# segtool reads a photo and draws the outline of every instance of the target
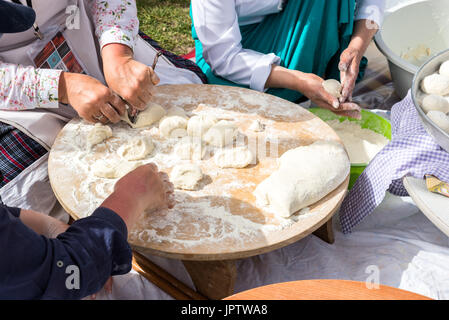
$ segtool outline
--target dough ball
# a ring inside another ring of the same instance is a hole
[[[261,121],[257,119],[258,120],[254,120],[248,129],[254,132],[263,132],[265,130],[265,126]]]
[[[175,145],[174,150],[174,154],[178,157],[183,160],[201,160],[205,157],[206,153],[206,146],[203,145],[201,139],[197,139],[188,137],[184,137]]]
[[[237,127],[233,122],[225,120],[221,120],[212,126],[206,133],[203,137],[204,141],[213,146],[218,147],[223,147],[233,142],[238,135],[238,131]]]
[[[253,163],[254,157],[251,151],[246,147],[237,147],[230,149],[221,149],[215,154],[214,159],[216,165],[221,168],[246,168],[249,164]]]
[[[94,175],[101,178],[112,179],[117,179],[122,177],[131,171],[135,169],[142,164],[139,162],[134,162],[114,160],[99,160],[92,165],[91,169]]]
[[[447,76],[442,75],[438,74],[433,74],[431,75],[426,77],[422,80],[421,84],[421,88],[425,93],[429,94],[433,94],[442,96],[447,95],[449,94],[449,77]]]
[[[87,138],[87,144],[89,148],[93,147],[93,146],[102,142],[106,139],[112,136],[112,129],[108,126],[103,125],[100,123],[96,123],[90,132],[88,133]]]
[[[183,165],[178,165],[173,168],[171,172],[170,179],[173,184],[175,188],[179,189],[190,190],[195,190],[198,186],[199,181],[203,178],[203,174],[200,167],[194,164],[181,164]]]
[[[449,77],[449,60],[445,62],[440,66],[439,73],[444,76]]]
[[[440,111],[431,111],[427,113],[427,116],[440,128],[446,132],[449,133],[449,116],[448,116],[444,113]]]
[[[186,127],[187,129],[187,122],[188,122],[186,118],[179,116],[167,116],[160,121],[159,128],[161,135],[167,138],[178,138],[186,136],[187,134]]]
[[[167,110],[167,116],[180,116],[185,118],[189,118],[188,117],[184,109],[180,107],[174,106]]]
[[[323,87],[328,93],[337,98],[340,98],[341,96],[342,86],[340,82],[334,79],[328,79],[330,80],[325,80],[322,84]]]
[[[154,145],[150,137],[134,137],[127,143],[119,147],[117,153],[122,157],[128,160],[139,160],[143,159],[148,155],[154,150]]]
[[[134,128],[140,128],[149,126],[160,120],[166,114],[166,110],[161,106],[157,104],[150,102],[146,109],[142,111],[138,114],[136,123],[134,125],[129,119],[126,111],[122,119],[129,124]]]
[[[254,192],[258,204],[268,207],[277,215],[285,218],[290,216],[294,213],[318,201],[334,190],[348,177],[350,170],[350,162],[343,145],[334,141],[318,141],[308,146],[303,146],[286,152],[279,158],[279,168],[257,186]]]
[[[446,114],[449,113],[449,101],[444,98],[444,97],[436,95],[428,95],[423,99],[422,106],[422,107],[425,113],[427,113],[430,111],[440,111]]]
[[[201,137],[218,121],[216,117],[212,115],[197,115],[192,117],[188,120],[187,132],[189,136],[197,137]]]

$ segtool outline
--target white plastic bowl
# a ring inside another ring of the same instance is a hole
[[[411,3],[401,4],[393,7],[386,11],[383,24],[381,30],[376,34],[375,39],[376,44],[380,51],[385,55],[388,60],[391,74],[396,92],[401,98],[405,97],[408,91],[412,87],[413,78],[419,68],[425,61],[417,65],[401,58],[402,54],[412,48],[415,48],[421,45],[430,48],[431,54],[430,58],[442,51],[449,48],[449,0],[416,0]]]

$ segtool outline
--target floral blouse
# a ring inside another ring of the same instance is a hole
[[[0,109],[13,110],[21,110],[39,108],[56,108],[59,106],[58,99],[58,87],[61,70],[45,69],[40,69],[28,66],[7,63],[0,61]],[[137,12],[136,5],[134,0],[86,0],[86,7],[92,8],[96,35],[98,38],[101,48],[106,45],[112,43],[118,43],[126,45],[133,49],[137,38],[139,23],[137,16]]]

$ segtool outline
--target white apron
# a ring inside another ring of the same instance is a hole
[[[99,44],[95,35],[93,20],[85,2],[81,0],[33,0],[33,8],[36,12],[36,22],[40,29],[44,32],[52,27],[65,25],[66,20],[69,16],[65,9],[72,4],[78,6],[80,17],[79,29],[65,30],[64,35],[75,55],[85,67],[87,74],[105,83],[101,67],[101,60]],[[56,199],[49,183],[47,166],[48,154],[28,167],[14,179],[0,189],[0,196],[6,205],[26,209],[30,209],[48,214],[56,203]],[[69,120],[78,114],[70,107],[61,105],[57,109],[36,109],[24,111],[12,111],[0,110],[0,121],[14,126],[41,144],[49,151],[58,133]],[[18,34],[4,34],[0,41],[0,58],[3,62],[34,66],[28,52],[37,39],[32,29]],[[197,83],[202,83],[198,76],[192,71],[177,68],[162,55],[158,63],[157,72],[162,84]],[[134,59],[150,66],[157,51],[145,41],[139,37],[134,50]],[[55,35],[45,35],[50,37]]]

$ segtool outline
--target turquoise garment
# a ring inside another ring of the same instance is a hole
[[[243,48],[250,49],[266,54],[273,53],[280,57],[282,66],[287,68],[315,74],[327,78],[340,79],[340,74],[338,68],[341,52],[347,48],[352,37],[355,11],[355,0],[290,0],[282,12],[267,16],[262,22],[240,27]],[[235,83],[214,75],[210,67],[204,59],[202,46],[196,34],[193,19],[192,21],[192,35],[195,41],[196,55],[196,62],[206,75],[210,84],[214,84],[247,87]],[[266,92],[294,102],[304,97],[301,93],[286,89],[270,89]],[[368,61],[364,58],[360,66],[359,80],[362,78]]]

